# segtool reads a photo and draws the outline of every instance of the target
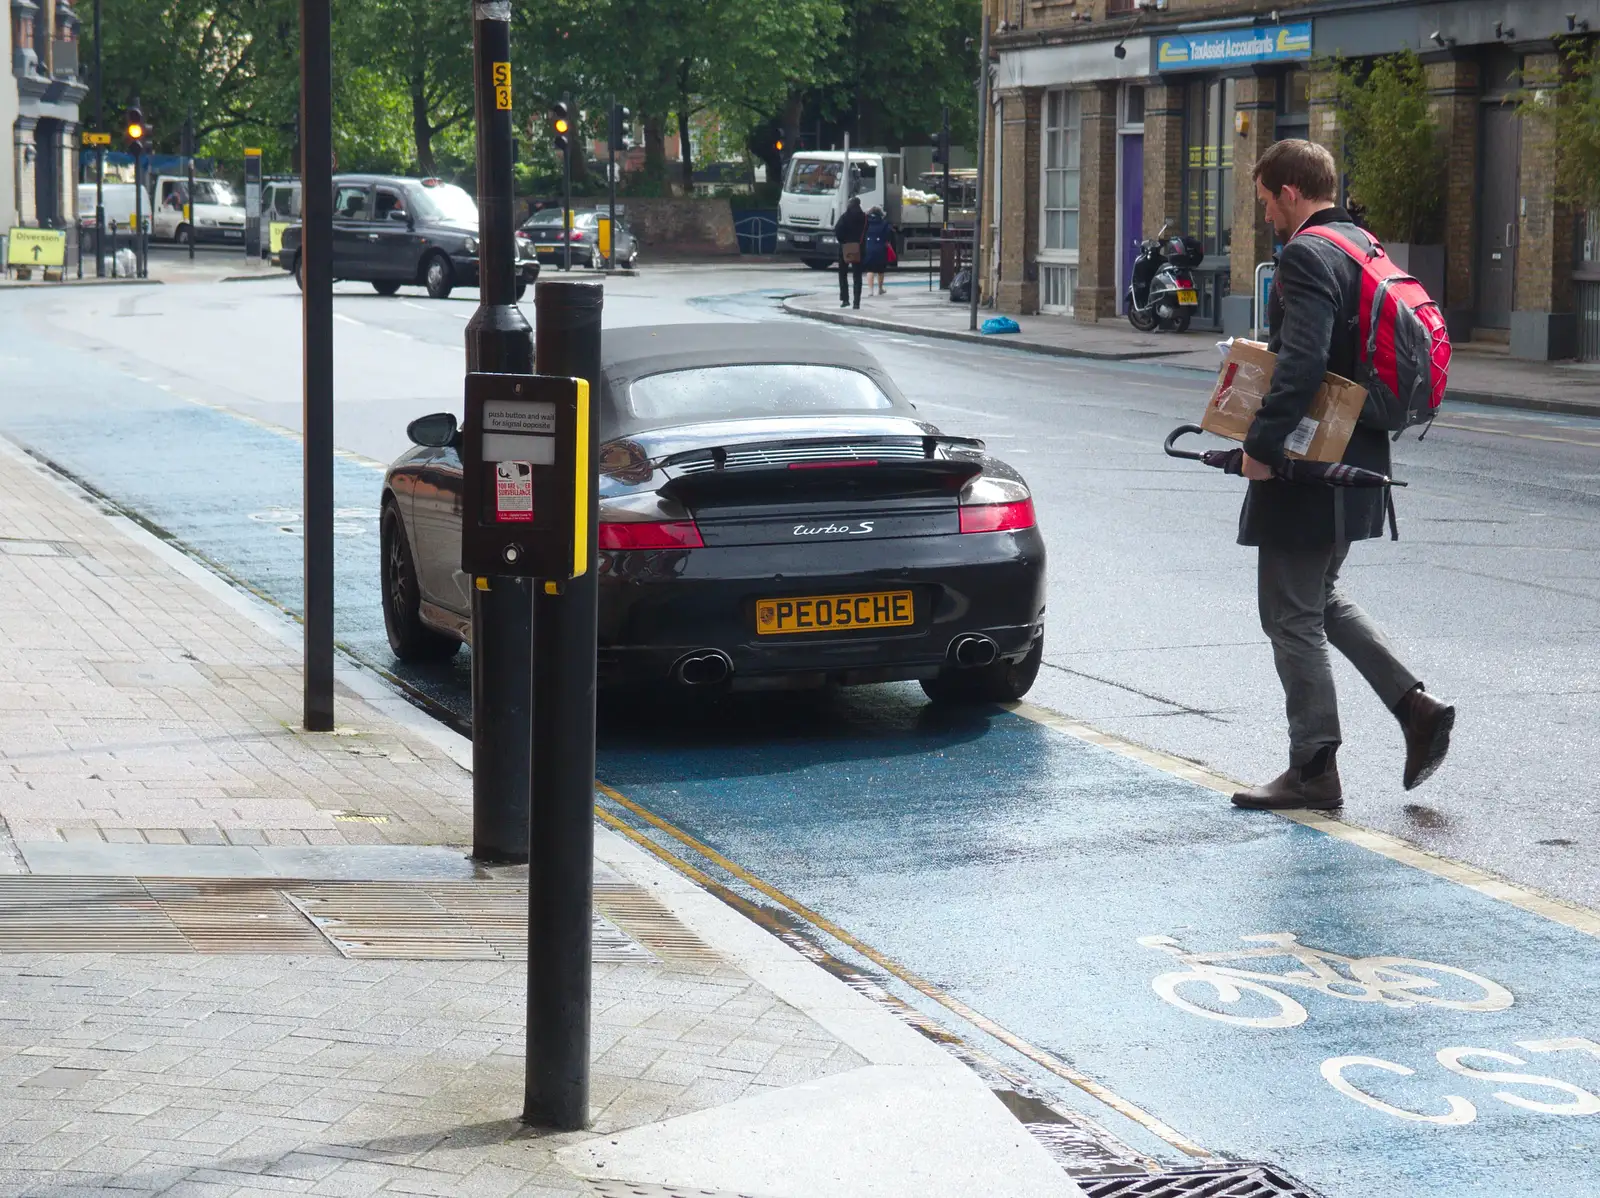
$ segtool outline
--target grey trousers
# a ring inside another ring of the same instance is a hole
[[[1343,595],[1338,576],[1350,548],[1348,542],[1320,548],[1299,551],[1260,546],[1258,562],[1258,600],[1261,624],[1273,646],[1276,668],[1285,692],[1292,765],[1306,764],[1322,746],[1339,746],[1341,735],[1336,695],[1327,646],[1331,642],[1355,667],[1390,710],[1419,681],[1397,658],[1386,638],[1366,613]]]

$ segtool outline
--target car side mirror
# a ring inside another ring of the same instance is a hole
[[[451,413],[436,413],[417,418],[409,423],[406,430],[409,438],[416,445],[434,448],[449,448],[455,445],[458,434],[457,418]]]
[[[388,214],[388,220],[409,224],[410,222],[410,217],[409,213],[403,210],[395,209],[391,209]]]

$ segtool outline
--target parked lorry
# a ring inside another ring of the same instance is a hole
[[[839,247],[832,229],[851,197],[858,197],[864,209],[880,207],[897,230],[903,222],[903,184],[901,155],[877,151],[807,151],[796,153],[787,164],[780,199],[776,244],[777,255],[798,258],[814,268],[823,269],[838,261]]]

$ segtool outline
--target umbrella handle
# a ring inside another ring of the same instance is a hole
[[[1169,456],[1177,458],[1192,460],[1202,460],[1202,454],[1198,452],[1179,450],[1174,447],[1174,443],[1179,437],[1204,431],[1199,425],[1185,424],[1174,429],[1168,436],[1163,445],[1164,452]]]

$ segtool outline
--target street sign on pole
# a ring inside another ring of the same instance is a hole
[[[529,859],[528,807],[531,782],[531,737],[533,588],[530,578],[502,575],[475,574],[472,595],[473,856],[485,860],[517,863]],[[476,114],[480,303],[465,330],[467,371],[525,376],[533,371],[533,330],[515,303],[516,259],[513,206],[510,2],[472,2]]]
[[[108,146],[112,143],[110,133],[89,131],[83,133],[82,138],[83,144],[87,146]]]
[[[244,189],[245,213],[244,248],[245,256],[253,262],[259,262],[261,250],[262,152],[259,148],[246,148],[244,152],[245,158],[245,180]]]
[[[334,730],[333,362],[332,250],[333,246],[331,0],[300,0],[301,72],[302,215],[301,276],[303,287],[303,526],[305,614],[304,627],[304,728],[309,731]]]

